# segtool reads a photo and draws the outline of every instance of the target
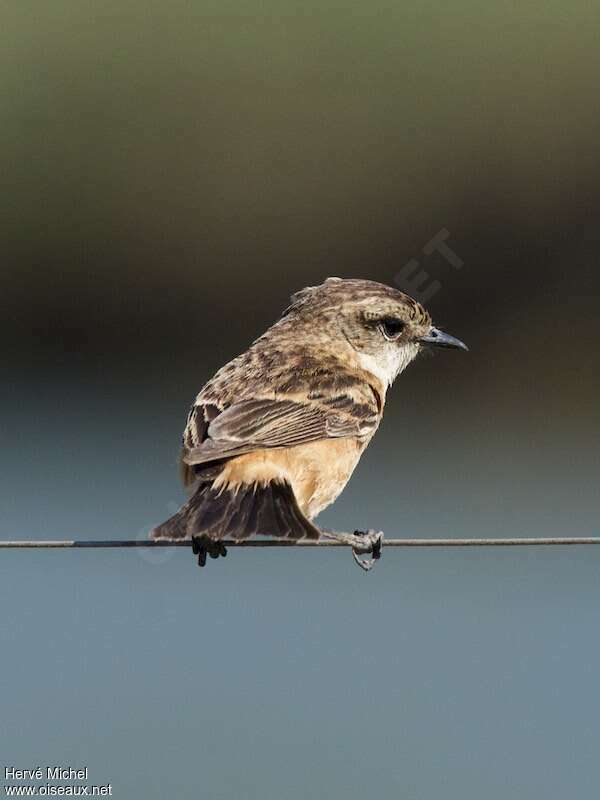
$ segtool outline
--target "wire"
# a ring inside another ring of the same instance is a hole
[[[461,547],[538,546],[600,545],[600,537],[595,537],[483,538],[398,538],[383,540],[383,547]],[[134,548],[191,547],[191,540],[169,541],[135,540],[24,540],[0,541],[0,549],[71,548]],[[222,540],[225,547],[256,547],[260,548],[283,547],[342,547],[351,546],[348,542],[328,540],[250,539],[246,540]]]

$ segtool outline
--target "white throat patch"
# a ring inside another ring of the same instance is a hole
[[[386,386],[390,386],[398,375],[408,366],[417,355],[419,351],[419,345],[416,343],[409,343],[400,347],[389,347],[377,357],[364,353],[357,353],[360,365],[362,369],[374,375]]]

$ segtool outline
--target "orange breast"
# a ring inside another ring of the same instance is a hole
[[[285,480],[290,483],[302,511],[310,520],[335,500],[345,486],[355,468],[367,442],[351,438],[321,440],[289,448],[259,450],[231,459],[215,482],[215,488],[224,487],[234,490],[241,485],[253,484],[264,485],[273,480]]]

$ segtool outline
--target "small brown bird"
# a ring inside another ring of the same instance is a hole
[[[226,554],[222,539],[240,540],[255,535],[315,539],[324,534],[312,520],[339,496],[381,421],[388,387],[425,346],[467,349],[461,341],[433,327],[431,317],[419,302],[393,288],[368,280],[330,278],[320,285],[306,288],[293,295],[281,318],[242,354],[221,368],[199,393],[191,409],[184,432],[181,459],[183,480],[193,490],[190,498],[175,515],[151,531],[152,539],[191,539],[200,564],[205,564],[207,553],[213,557]],[[356,532],[356,546],[378,558],[382,534]]]

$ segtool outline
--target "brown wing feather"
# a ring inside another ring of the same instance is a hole
[[[358,403],[348,396],[343,396],[322,404],[314,402],[303,403],[287,400],[268,399],[243,401],[230,406],[212,419],[203,431],[203,441],[194,446],[189,446],[196,437],[185,432],[183,462],[188,465],[195,465],[228,458],[258,449],[294,446],[322,439],[352,436],[363,438],[370,435],[376,428],[379,420],[377,408],[366,403]],[[195,424],[196,417],[206,420],[205,411],[189,415]]]

